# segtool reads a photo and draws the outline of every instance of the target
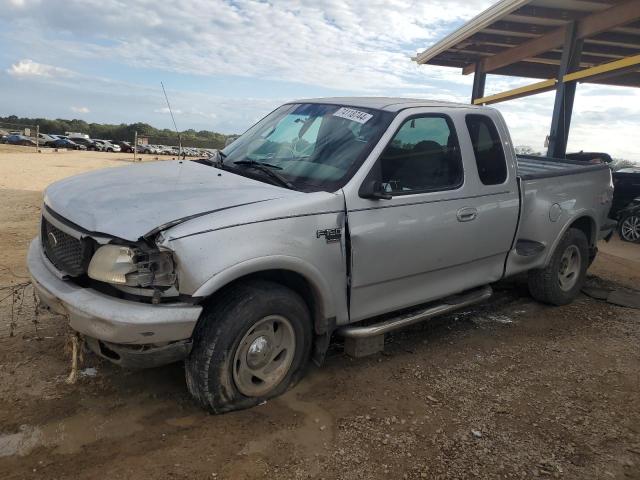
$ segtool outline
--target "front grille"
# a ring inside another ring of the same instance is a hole
[[[93,252],[93,246],[90,239],[82,240],[77,239],[54,226],[43,216],[41,228],[41,240],[45,254],[57,269],[71,276],[76,277],[80,276],[86,273],[89,261]]]

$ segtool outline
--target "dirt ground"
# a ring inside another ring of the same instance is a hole
[[[61,317],[33,313],[33,293],[28,286],[24,259],[29,241],[36,234],[43,187],[57,179],[94,168],[127,165],[131,155],[71,152],[36,154],[17,149],[0,149],[0,286],[17,285],[16,290],[0,288],[0,323],[0,475],[1,479],[41,478],[51,479],[138,478],[177,479],[424,479],[562,478],[571,479],[640,479],[640,311],[607,304],[582,295],[574,304],[556,309],[532,302],[520,280],[497,284],[495,297],[486,304],[389,337],[384,354],[352,360],[335,344],[323,368],[311,368],[307,377],[286,395],[251,410],[210,417],[191,402],[185,387],[181,364],[145,371],[126,371],[86,354],[78,382],[70,386],[64,382],[69,371],[68,332]],[[640,246],[615,241],[601,246],[601,253],[590,271],[601,282],[639,288],[640,282]]]

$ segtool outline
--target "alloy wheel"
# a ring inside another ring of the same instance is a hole
[[[623,239],[630,242],[636,242],[640,240],[640,217],[635,215],[630,215],[624,219],[621,225],[620,232]]]

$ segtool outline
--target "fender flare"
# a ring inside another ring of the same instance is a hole
[[[235,264],[217,273],[204,283],[193,293],[193,297],[209,297],[232,282],[246,276],[270,270],[284,270],[299,274],[307,280],[312,289],[319,311],[319,318],[315,319],[315,330],[322,332],[327,325],[319,325],[318,321],[324,324],[336,316],[333,294],[328,284],[318,269],[314,266],[298,257],[283,255],[275,255],[266,257],[258,257]]]
[[[593,211],[585,209],[577,212],[568,219],[556,237],[551,247],[548,251],[543,267],[547,267],[556,249],[562,238],[570,227],[578,220],[582,218],[588,218],[590,221],[592,230],[591,234],[592,238],[589,246],[591,247],[591,242],[597,243],[597,238],[598,224],[595,218]]]

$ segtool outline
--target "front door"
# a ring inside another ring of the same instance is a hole
[[[372,200],[353,195],[347,199],[348,222],[350,231],[352,258],[350,314],[351,322],[422,303],[496,280],[502,275],[504,260],[512,238],[517,218],[517,201],[511,218],[500,220],[490,198],[479,201],[483,193],[472,152],[463,162],[457,131],[462,131],[468,149],[470,142],[463,116],[456,125],[449,115],[423,113],[406,115],[370,173],[370,177],[378,178],[387,192],[393,195],[391,199]]]

